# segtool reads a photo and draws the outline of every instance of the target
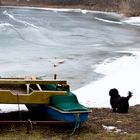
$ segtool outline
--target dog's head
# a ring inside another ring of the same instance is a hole
[[[112,97],[116,97],[120,96],[118,90],[115,88],[111,89],[110,88],[109,95]]]

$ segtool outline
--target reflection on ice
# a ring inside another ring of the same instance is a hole
[[[27,22],[22,20],[17,19],[12,15],[7,12],[8,11],[3,11],[3,14],[7,16],[13,20],[17,22],[22,23],[22,24],[31,26],[35,28],[39,28],[33,24]]]

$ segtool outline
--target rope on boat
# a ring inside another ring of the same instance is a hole
[[[76,114],[75,116],[76,120],[76,124],[77,122],[76,127],[77,129],[80,128],[81,122],[80,118],[80,114]]]
[[[31,127],[31,131],[33,129],[33,125],[31,120],[29,118],[28,121]]]
[[[76,129],[79,129],[81,125],[80,114],[75,114],[75,122],[74,129],[72,130],[68,130],[64,133],[72,132],[68,135],[73,135],[75,133]]]
[[[20,108],[20,106],[19,102],[20,104],[19,99],[19,95],[17,93],[17,98],[18,106],[19,118],[19,120],[22,120]]]

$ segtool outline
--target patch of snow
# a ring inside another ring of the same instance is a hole
[[[108,132],[113,132],[117,133],[122,132],[122,130],[117,128],[118,127],[112,126],[110,126],[102,125],[103,129],[107,131]]]

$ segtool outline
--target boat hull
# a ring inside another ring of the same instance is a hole
[[[78,111],[64,112],[58,109],[53,107],[47,106],[47,112],[48,116],[54,120],[57,120],[71,122],[78,122],[82,123],[86,121],[87,121],[88,117],[89,111],[85,111],[81,112],[83,111]]]

